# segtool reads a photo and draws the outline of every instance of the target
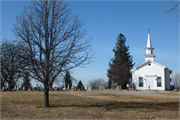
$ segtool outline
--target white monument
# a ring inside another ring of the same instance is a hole
[[[144,54],[145,60],[146,61],[136,66],[129,71],[132,73],[132,83],[135,83],[136,87],[136,89],[141,90],[147,89],[162,90],[170,90],[170,75],[172,72],[172,70],[163,65],[160,64],[154,61],[155,55],[153,54],[153,50],[154,48],[152,46],[150,36],[150,31],[148,34],[147,47],[145,48],[146,52],[145,56]]]
[[[64,82],[64,86],[63,90],[66,90],[65,81]]]
[[[19,85],[17,85],[17,89],[19,92]]]
[[[69,90],[69,83],[67,86],[67,90]]]
[[[87,83],[85,86],[85,90],[87,91]]]

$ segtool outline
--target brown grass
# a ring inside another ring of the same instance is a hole
[[[171,95],[180,96],[180,90],[179,92],[171,91],[159,91],[156,93],[160,94],[164,94]]]
[[[1,92],[1,119],[179,119],[179,98],[159,97],[154,97],[126,95],[103,94],[101,93],[77,92],[70,92],[50,91],[50,108],[44,108],[43,106],[44,100],[43,102],[44,95],[42,91],[35,92],[31,91],[15,91],[13,92]]]

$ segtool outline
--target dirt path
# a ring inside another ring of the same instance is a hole
[[[180,96],[173,95],[169,95],[159,94],[155,91],[89,91],[87,92],[101,93],[116,94],[121,94],[132,95],[136,95],[149,96],[153,96],[168,97],[173,97],[180,98]]]

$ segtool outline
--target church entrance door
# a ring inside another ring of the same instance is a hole
[[[153,89],[154,87],[153,77],[146,77],[146,82],[147,80],[146,84],[146,88],[149,89]]]

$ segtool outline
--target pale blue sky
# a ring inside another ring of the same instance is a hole
[[[124,34],[127,40],[126,44],[129,48],[130,53],[133,57],[134,62],[136,63],[135,66],[145,61],[144,55],[147,42],[148,29],[150,29],[152,46],[155,48],[153,52],[156,56],[155,61],[170,68],[174,72],[180,71],[179,68],[178,58],[179,54],[179,26],[177,14],[173,12],[169,18],[167,14],[159,15],[161,12],[160,10],[164,8],[165,1],[150,1],[148,2],[142,1],[93,1],[64,1],[68,4],[68,8],[72,9],[72,13],[76,15],[78,14],[80,19],[84,20],[86,23],[83,28],[87,30],[88,34],[85,38],[92,38],[92,46],[96,53],[94,62],[84,67],[87,68],[77,68],[73,70],[73,77],[78,80],[82,80],[83,84],[88,84],[88,81],[94,79],[102,78],[108,81],[106,74],[106,70],[108,69],[108,64],[110,60],[114,55],[112,51],[117,41],[116,38],[120,33]],[[14,37],[11,29],[16,16],[20,15],[23,9],[23,5],[28,5],[30,1],[1,1],[1,38],[13,39]],[[35,82],[33,82],[33,86],[35,86]]]

